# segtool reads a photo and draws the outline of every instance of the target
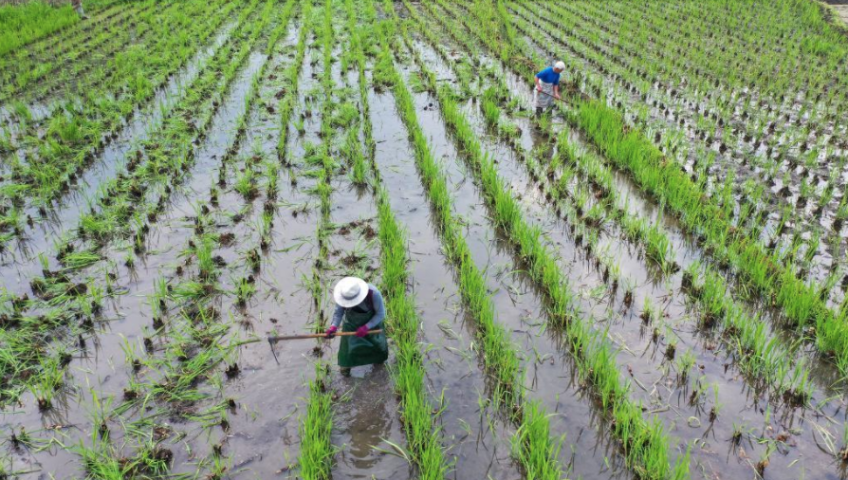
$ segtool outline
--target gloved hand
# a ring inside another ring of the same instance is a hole
[[[356,330],[356,336],[360,338],[367,336],[369,331],[367,325],[363,325]]]
[[[334,337],[338,329],[336,326],[331,326],[326,330],[325,335],[326,333],[326,338],[330,339]]]

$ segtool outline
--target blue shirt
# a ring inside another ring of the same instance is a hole
[[[536,74],[536,78],[540,79],[542,82],[557,85],[559,84],[560,77],[560,73],[554,71],[553,67],[548,67]]]
[[[382,323],[386,315],[386,312],[382,296],[375,286],[371,284],[367,284],[372,296],[372,301],[375,312],[374,316],[366,325],[370,331]],[[337,327],[340,325],[343,319],[346,309],[338,305],[336,305],[331,325]]]

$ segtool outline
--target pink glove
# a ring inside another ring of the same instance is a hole
[[[367,326],[363,325],[356,330],[356,336],[361,338],[367,336],[369,331]]]
[[[334,337],[338,329],[336,326],[331,326],[326,330],[325,335],[326,333],[326,338],[330,339]]]

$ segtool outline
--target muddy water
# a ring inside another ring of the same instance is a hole
[[[299,447],[298,428],[307,394],[306,384],[314,375],[313,342],[281,342],[273,348],[280,362],[278,366],[267,343],[252,344],[241,348],[239,362],[243,372],[236,381],[226,385],[227,396],[236,396],[242,406],[242,412],[232,419],[232,431],[241,433],[229,437],[225,451],[239,467],[233,469],[233,478],[269,478],[282,474],[287,477],[295,474]],[[302,333],[308,330],[316,315],[311,295],[302,281],[312,276],[312,263],[317,251],[315,235],[320,216],[315,207],[317,200],[306,192],[314,185],[314,179],[302,176],[303,144],[308,141],[315,142],[320,128],[320,115],[315,115],[305,122],[306,134],[301,138],[293,125],[288,125],[288,157],[296,163],[294,167],[281,169],[278,193],[278,208],[272,235],[272,247],[262,255],[262,267],[257,277],[257,291],[246,309],[236,314],[256,335]],[[280,133],[277,117],[268,115],[267,110],[251,122],[241,155],[258,147],[264,157],[273,158]],[[259,245],[252,222],[244,221],[236,234],[247,247]],[[299,89],[303,93],[310,88],[314,69],[307,54],[299,80]],[[279,89],[271,85],[260,90],[261,105],[271,101]],[[302,100],[295,110],[295,119],[307,111],[320,111]],[[263,199],[257,199],[251,215],[256,216]],[[290,185],[289,178],[298,178],[297,185]],[[312,56],[318,55],[317,51],[311,51]]]
[[[582,389],[576,382],[568,356],[564,355],[557,338],[550,336],[545,327],[544,310],[538,293],[523,283],[524,277],[511,255],[508,245],[491,226],[479,193],[472,181],[473,173],[467,172],[436,109],[430,108],[430,104],[438,105],[435,99],[419,93],[416,97],[419,118],[436,157],[445,159],[444,166],[454,193],[454,204],[457,216],[465,221],[466,237],[478,267],[486,270],[491,298],[496,306],[499,322],[513,332],[513,339],[524,356],[524,365],[527,375],[528,398],[540,400],[552,416],[551,421],[556,435],[565,434],[565,443],[560,459],[562,465],[574,474],[594,478],[616,478],[621,474],[621,457],[600,439],[607,437],[597,432],[604,428],[591,404],[584,399]],[[516,179],[512,183],[518,190],[516,194],[532,204],[533,187]],[[438,69],[440,79],[450,77],[449,70]],[[425,62],[429,65],[438,65],[438,58],[428,57]],[[512,168],[501,162],[498,167]],[[573,457],[574,450],[582,453]]]
[[[120,401],[122,389],[127,386],[129,379],[122,349],[124,339],[138,351],[142,351],[141,336],[150,334],[150,310],[147,304],[147,297],[153,290],[153,282],[163,274],[169,276],[178,261],[179,250],[192,235],[192,223],[188,220],[194,213],[196,192],[190,183],[182,195],[176,194],[166,216],[155,224],[150,236],[149,251],[154,252],[132,270],[118,267],[119,283],[124,283],[128,293],[111,305],[106,317],[112,319],[98,335],[71,365],[70,372],[75,377],[73,384],[91,386],[101,399],[115,396],[116,404]],[[58,438],[69,447],[91,436],[89,414],[93,400],[87,386],[69,397],[69,402],[48,416],[41,416],[34,407],[32,399],[24,397],[24,404],[28,406],[24,414],[5,418],[15,420],[8,426],[26,426],[28,431],[42,438]],[[243,110],[251,79],[265,61],[264,57],[256,52],[239,73],[232,88],[212,121],[211,132],[198,151],[198,162],[195,167],[201,167],[230,144],[235,136],[235,121]],[[78,459],[71,451],[55,448],[37,454],[24,451],[15,461],[29,466],[33,473],[59,471],[67,464],[78,465]],[[174,444],[167,443],[174,454],[174,472],[192,472],[192,452],[208,449],[206,439],[201,436],[202,429],[197,425],[182,425],[189,437],[184,447],[177,438]],[[47,426],[56,424],[76,426],[67,430],[43,431],[39,432],[35,426]],[[210,184],[208,171],[202,169],[192,181]],[[115,251],[114,256],[123,255],[119,251]],[[115,436],[120,435],[114,425]]]
[[[669,129],[683,132],[684,137],[695,144],[695,148],[685,147],[682,153],[676,154],[691,172],[694,158],[709,153],[717,156],[719,163],[709,170],[714,182],[722,182],[726,171],[735,171],[737,175],[736,184],[740,184],[747,179],[759,180],[764,172],[759,168],[751,168],[744,166],[747,162],[738,155],[746,155],[746,151],[738,151],[735,146],[742,143],[741,139],[736,137],[716,140],[714,144],[699,145],[694,126],[696,122],[692,119],[688,107],[682,109],[681,118],[660,111],[660,106],[667,102],[674,103],[666,98],[664,87],[652,85],[647,102],[650,113],[650,120],[654,126],[662,131]],[[802,222],[798,226],[807,238],[811,235],[810,231],[825,228],[825,238],[833,220],[834,209],[839,200],[833,200],[820,221],[811,217],[814,207],[813,202],[800,212]],[[775,194],[783,187],[779,179],[774,187],[766,191],[766,200],[771,203],[769,210],[776,214],[776,206],[786,202],[793,206],[798,197],[798,186],[802,181],[797,174],[799,170],[781,167],[780,176],[787,172],[792,174],[792,180],[789,186],[793,193],[785,201]],[[824,241],[814,259],[810,278],[821,282],[829,272],[829,267],[835,258],[828,250]],[[632,95],[622,90],[603,75],[598,77],[605,86],[604,88],[610,97],[619,99],[618,104],[620,109],[622,98],[627,105],[639,105],[640,100],[637,95]],[[721,154],[717,146],[723,141],[732,146],[728,154]],[[765,232],[774,231],[773,223],[778,218],[773,215],[771,225],[766,228]],[[536,45],[539,38],[527,38],[528,45]],[[766,146],[761,146],[757,154],[761,156],[765,155]],[[544,33],[542,40],[553,43],[557,43]],[[743,200],[745,195],[737,190],[736,195]],[[785,240],[791,236],[791,231],[783,235]],[[632,112],[628,116],[631,121],[640,121],[632,117]],[[676,120],[684,123],[679,129]],[[840,301],[841,295],[834,302],[835,306]],[[530,15],[531,22],[539,20]],[[587,63],[586,68],[593,70],[592,66]],[[566,43],[562,43],[567,48],[572,48]],[[521,8],[522,15],[528,14]],[[742,150],[748,149],[743,143]],[[828,176],[821,173],[820,178]],[[822,183],[822,179],[814,182]]]
[[[195,80],[205,64],[229,37],[235,25],[230,22],[219,32],[209,46],[201,51],[179,72],[170,78],[166,86],[156,93],[151,104],[135,113],[129,123],[118,133],[118,137],[109,143],[95,161],[94,165],[80,177],[79,183],[65,199],[50,212],[50,221],[39,224],[24,243],[20,244],[15,256],[0,265],[0,276],[6,279],[17,278],[17,284],[7,281],[6,288],[16,293],[26,291],[29,279],[40,273],[38,253],[45,253],[52,260],[55,256],[48,253],[54,248],[54,243],[78,224],[80,218],[85,212],[89,200],[97,196],[101,183],[113,177],[127,163],[127,156],[136,146],[150,138],[151,134],[157,131],[164,117],[182,97],[185,87]],[[26,213],[33,216],[38,215],[35,208],[27,208]]]
[[[690,240],[682,231],[673,216],[662,215],[662,210],[650,200],[646,198],[630,180],[627,175],[614,171],[615,189],[625,201],[625,207],[630,215],[655,222],[661,219],[665,227],[665,232],[670,241],[677,256],[676,260],[684,269],[694,262],[703,260],[702,251],[691,244]],[[821,389],[829,393],[836,380],[834,367],[813,357],[815,380]],[[749,315],[761,314],[773,325],[781,325],[783,321],[778,312],[773,312],[771,307],[756,300],[746,305]],[[526,102],[530,100],[522,81],[511,74],[507,74],[507,84],[514,96],[521,98]],[[536,136],[527,134],[526,121],[523,117],[511,119],[524,129],[522,139],[525,150],[538,147]],[[795,339],[789,332],[781,329],[776,334],[784,337],[784,345],[793,351]],[[577,133],[572,131],[570,137],[571,142],[581,149],[587,149],[584,141]],[[727,278],[732,289],[735,279]],[[623,252],[621,246],[610,251]],[[601,238],[606,237],[606,231],[600,231]],[[484,63],[492,63],[488,59],[484,58]],[[679,286],[679,276],[674,280]],[[637,270],[642,268],[637,262]],[[621,261],[625,265],[631,262]],[[590,150],[589,155],[595,155]],[[485,132],[481,129],[481,136]],[[535,130],[529,129],[531,133]]]
[[[712,382],[714,377],[719,377],[722,385],[719,403],[723,406],[732,405],[731,409],[734,413],[733,421],[740,421],[746,424],[753,424],[764,421],[761,415],[765,409],[757,403],[756,396],[748,399],[740,406],[737,390],[733,385],[738,384],[741,379],[736,375],[724,373],[715,370],[722,368],[721,362],[725,359],[710,358],[713,354],[707,353],[698,357],[698,364],[704,365],[706,356],[707,365],[706,370],[698,374],[705,374],[706,383]],[[656,381],[651,377],[656,375],[657,368],[652,363],[661,360],[662,349],[657,347],[651,349],[650,342],[643,347],[634,348],[634,344],[641,342],[640,337],[644,339],[644,332],[639,332],[640,335],[616,338],[616,343],[621,343],[625,351],[636,357],[639,351],[645,352],[654,359],[642,366],[640,360],[627,361],[621,365],[623,371],[632,369],[636,374],[649,389],[653,387],[651,394],[646,396],[645,400],[655,404],[658,402],[651,400],[659,383],[661,391],[665,387],[670,399],[674,397],[675,389],[669,380],[663,380],[668,374],[662,374]],[[667,423],[679,426],[673,428],[680,437],[687,437],[689,428],[696,430],[701,426],[702,422],[697,417],[697,411],[703,407],[695,408],[695,414],[686,418],[687,414],[679,415],[684,411],[693,409],[680,397],[684,397],[690,392],[684,387],[684,393],[678,393],[677,405],[672,409],[679,409],[680,413],[665,416],[670,417]],[[671,319],[685,320],[686,311],[681,296],[675,294],[669,298],[669,305],[665,308]],[[695,463],[707,465],[711,469],[715,469],[715,457],[713,447],[708,444],[702,444],[702,450],[697,452]],[[681,323],[678,327],[672,327],[673,330],[678,330],[677,335],[682,337],[687,344],[693,345],[696,350],[706,349],[710,347],[703,347],[696,332],[684,330]],[[794,459],[821,456],[820,452],[802,446],[798,452],[786,452],[785,455],[790,458],[784,465],[790,465]],[[710,434],[712,440],[729,438],[728,425],[717,425],[705,429],[705,435]],[[794,420],[787,420],[787,418],[795,418],[791,412],[786,412],[781,415],[782,420],[768,427],[769,432],[782,429],[787,430]],[[813,427],[807,424],[807,430],[794,433],[802,438],[806,437],[804,444],[808,446],[813,444],[812,431]],[[506,178],[510,173],[508,169],[503,168],[504,162],[498,164]],[[736,410],[754,412],[753,416],[746,413],[735,414]],[[831,410],[832,415],[839,415],[839,406]],[[747,454],[737,451],[740,459],[747,458]],[[743,474],[747,465],[743,464],[739,474]],[[614,330],[609,333],[617,336],[622,334]],[[433,58],[427,58],[428,65],[433,62]],[[747,402],[753,402],[752,408],[747,407]],[[654,383],[645,382],[646,379],[654,380]],[[656,405],[660,409],[664,408],[661,403]],[[780,434],[773,433],[772,439]],[[825,457],[822,464],[826,463],[827,458]],[[637,396],[642,392],[636,390]],[[743,387],[743,393],[748,390]],[[504,157],[496,156],[499,160]],[[754,449],[750,445],[749,450]],[[794,444],[794,439],[790,443]]]
[[[512,433],[511,426],[503,422],[487,403],[481,404],[481,398],[486,399],[486,382],[473,353],[474,321],[466,318],[459,293],[450,267],[442,254],[439,241],[430,216],[429,202],[419,181],[412,149],[402,122],[396,111],[393,96],[388,93],[373,93],[369,97],[376,150],[375,158],[397,219],[406,227],[410,242],[410,280],[421,320],[423,347],[427,353],[427,377],[434,402],[444,395],[446,408],[440,417],[447,453],[456,463],[448,478],[476,478],[488,475],[492,479],[509,479],[521,477],[516,467],[509,459],[509,444],[507,440]]]
[[[684,234],[673,216],[663,214],[662,209],[644,195],[632,182],[628,175],[613,169],[614,187],[619,194],[628,213],[632,216],[646,219],[652,222],[660,221],[665,227],[665,234],[672,244],[672,248],[676,255],[676,261],[684,270],[694,262],[704,260],[702,249],[695,246],[688,235]],[[796,338],[793,332],[778,327],[786,322],[781,312],[776,311],[760,299],[747,297],[742,293],[744,289],[740,287],[736,292],[728,293],[744,303],[749,315],[760,315],[778,331],[770,333],[782,338],[786,347],[793,351]],[[805,355],[807,360],[812,360],[811,368],[814,373],[814,380],[820,389],[829,394],[834,393],[833,388],[838,376],[834,366],[814,355]],[[513,94],[527,101],[528,97],[519,79],[508,74],[507,82]],[[578,134],[572,131],[570,141],[581,149],[589,150],[588,154],[595,155]],[[726,279],[731,287],[739,287],[735,278],[728,274]],[[525,134],[523,140],[525,149],[538,146],[528,141]],[[513,118],[515,122],[521,124],[523,119]],[[675,284],[679,286],[679,276],[674,278]],[[621,248],[612,250],[620,253]],[[605,232],[601,232],[602,238]]]
[[[337,393],[342,396],[335,406],[333,421],[332,444],[339,449],[333,471],[333,479],[384,478],[408,478],[412,476],[411,466],[391,445],[405,445],[406,441],[400,420],[398,401],[386,366],[353,367],[350,377],[334,374],[332,384]],[[374,233],[377,229],[375,199],[368,188],[357,188],[352,184],[345,167],[336,172],[331,184],[333,188],[329,217],[330,225],[341,226],[329,238],[329,266],[321,271],[325,316],[330,319],[335,308],[331,301],[331,290],[337,281],[346,276],[359,276],[372,284],[379,285],[379,242]],[[330,68],[335,89],[332,101],[358,103],[358,75],[353,69],[342,73],[336,64],[325,66],[322,61],[320,69]],[[342,163],[344,158],[335,146],[344,140],[345,131],[336,129],[334,139],[329,140],[331,155]],[[329,362],[335,363],[339,343],[331,341],[325,355]],[[341,48],[349,48],[347,35],[336,31],[336,40]],[[335,49],[332,58],[339,58],[342,50]],[[391,365],[394,359],[391,352],[387,365]]]

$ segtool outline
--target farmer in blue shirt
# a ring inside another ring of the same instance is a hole
[[[560,74],[565,70],[565,64],[561,61],[557,61],[552,67],[548,67],[536,74],[535,78],[536,90],[535,94],[537,98],[535,102],[537,115],[550,108],[553,104],[554,99],[559,100],[561,97],[559,91]]]

